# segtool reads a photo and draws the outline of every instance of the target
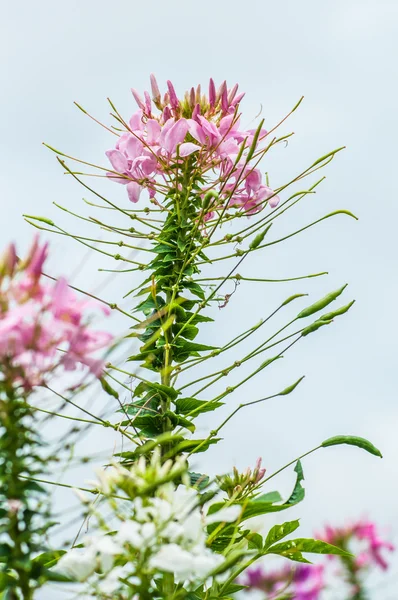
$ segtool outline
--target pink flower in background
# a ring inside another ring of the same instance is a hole
[[[80,299],[68,285],[64,277],[53,283],[45,279],[41,272],[48,253],[48,245],[39,243],[38,237],[36,237],[26,259],[22,261],[17,262],[15,247],[10,245],[0,262],[0,369],[5,377],[10,376],[15,383],[21,384],[26,388],[43,384],[50,373],[62,366],[67,370],[74,370],[81,366],[85,366],[96,376],[100,375],[103,367],[103,361],[96,353],[108,347],[113,339],[110,333],[93,330],[89,325],[87,319],[90,308],[100,308],[105,314],[109,314],[109,308],[94,300]]]
[[[226,204],[231,208],[236,208],[250,215],[260,211],[267,203],[272,208],[278,205],[279,198],[272,189],[262,183],[262,175],[257,167],[249,165],[245,158],[254,141],[256,133],[258,134],[253,161],[262,154],[267,131],[262,129],[258,133],[256,129],[245,130],[240,128],[239,103],[245,94],[237,95],[238,84],[229,90],[225,80],[216,92],[214,81],[210,79],[208,97],[202,95],[200,87],[192,88],[180,101],[172,83],[167,81],[167,91],[162,98],[155,77],[151,75],[152,100],[159,112],[157,116],[152,113],[152,101],[147,91],[143,99],[136,90],[131,90],[139,108],[129,120],[128,130],[121,134],[115,147],[105,152],[114,171],[107,174],[112,181],[126,185],[129,199],[134,203],[138,201],[143,190],[147,189],[152,200],[158,191],[167,196],[168,189],[173,186],[176,165],[183,167],[184,161],[195,161],[189,166],[198,172],[198,176],[220,192],[220,202],[215,210],[223,209]]]
[[[248,590],[260,590],[265,592],[270,600],[278,598],[283,591],[296,600],[320,600],[322,591],[325,587],[324,569],[323,565],[300,565],[295,568],[285,567],[268,571],[265,571],[262,566],[258,566],[250,568],[246,571],[240,584],[247,586]]]
[[[335,528],[330,526],[326,526],[324,531],[320,536],[320,538],[334,545],[344,547],[348,547],[351,542],[356,541],[361,543],[362,549],[354,561],[358,569],[368,566],[376,566],[385,570],[389,567],[384,555],[384,551],[391,552],[396,548],[389,542],[381,539],[375,523],[365,520],[359,521],[351,525],[344,528]]]

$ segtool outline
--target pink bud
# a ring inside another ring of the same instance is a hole
[[[225,114],[228,110],[229,105],[228,102],[228,96],[226,84],[225,85],[222,91],[221,98],[221,104],[222,110]]]
[[[11,243],[6,250],[4,254],[0,263],[0,275],[7,275],[11,277],[14,273],[18,260],[14,243]]]
[[[148,92],[146,91],[144,92],[145,104],[145,111],[147,116],[151,116],[152,105],[151,100],[151,99]]]
[[[174,88],[173,84],[168,79],[167,83],[169,94],[171,107],[175,109],[179,108],[179,101]]]
[[[242,93],[238,95],[231,103],[232,106],[235,106],[240,103],[240,102],[243,98],[245,95],[245,93]]]
[[[194,108],[196,99],[195,95],[195,91],[193,87],[192,87],[190,91],[190,104],[192,108]]]
[[[157,103],[161,100],[161,96],[157,81],[154,74],[151,74],[150,77],[152,96],[155,103]]]
[[[228,96],[228,104],[230,105],[232,102],[235,96],[239,86],[238,84],[234,84],[236,85],[229,91]]]
[[[200,104],[196,104],[192,114],[192,119],[195,120],[196,120],[198,115],[200,115],[201,111]]]
[[[141,97],[137,91],[133,88],[131,88],[131,91],[135,100],[136,101],[138,106],[143,110],[145,110],[145,105]]]
[[[220,86],[217,92],[216,97],[216,105],[220,101],[224,88],[226,89],[227,85],[225,80]]]
[[[197,87],[196,92],[196,102],[200,104],[201,100],[201,86],[200,83]]]
[[[212,108],[214,108],[216,99],[216,93],[214,80],[211,78],[210,77],[209,88],[209,103]]]

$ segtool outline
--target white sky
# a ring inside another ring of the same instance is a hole
[[[82,189],[62,175],[53,154],[40,145],[42,141],[93,162],[102,161],[104,151],[113,143],[108,134],[87,120],[72,104],[75,99],[101,119],[107,119],[106,96],[110,96],[127,117],[135,107],[129,88],[147,89],[150,72],[155,72],[162,85],[170,77],[180,92],[212,76],[217,80],[238,81],[247,94],[244,106],[247,122],[252,120],[262,106],[268,128],[304,95],[306,100],[284,131],[294,130],[296,135],[287,148],[276,151],[265,167],[275,188],[321,155],[344,144],[348,147],[327,170],[327,179],[316,195],[302,202],[272,233],[276,237],[341,207],[358,214],[359,223],[341,216],[258,256],[247,271],[271,277],[286,277],[327,270],[330,277],[287,284],[240,287],[227,308],[216,315],[222,322],[207,329],[217,345],[240,326],[254,324],[291,293],[309,292],[313,301],[346,282],[350,284],[341,303],[357,298],[353,311],[308,339],[260,378],[242,389],[242,396],[231,400],[232,405],[280,390],[303,374],[308,376],[294,394],[247,410],[225,428],[225,439],[198,466],[214,473],[251,464],[261,455],[269,473],[332,434],[351,433],[368,437],[384,452],[383,461],[349,447],[324,450],[304,461],[307,490],[307,500],[285,518],[302,517],[302,534],[308,535],[326,521],[338,524],[363,515],[376,519],[398,541],[396,490],[398,437],[396,322],[397,274],[396,224],[398,219],[396,196],[397,64],[398,5],[396,0],[337,0],[333,2],[245,0],[142,2],[123,0],[70,0],[66,3],[22,0],[2,3],[0,29],[1,96],[0,101],[0,231],[3,245],[12,238],[25,248],[33,231],[21,218],[23,212],[49,216],[75,231],[78,225],[58,212],[51,204],[55,200],[75,211],[91,214],[81,201]],[[84,253],[77,244],[52,236],[53,273],[78,271]],[[103,279],[94,269],[111,264],[95,256],[78,275],[77,281],[93,290]],[[385,585],[372,591],[372,600],[388,600],[394,597],[397,558]],[[135,282],[124,278],[113,282],[105,294],[113,302]],[[129,208],[123,188],[107,184],[108,196]],[[291,472],[280,478],[279,488],[287,494],[294,478]],[[90,437],[91,451],[101,448],[103,438]],[[215,426],[225,413],[219,413],[208,427]],[[293,305],[289,316],[309,302]]]

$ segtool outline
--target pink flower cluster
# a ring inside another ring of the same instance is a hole
[[[237,95],[238,85],[228,90],[225,80],[216,92],[214,81],[210,79],[208,96],[202,95],[200,86],[187,92],[183,100],[178,99],[172,82],[167,82],[168,90],[162,99],[156,79],[151,75],[152,97],[145,91],[143,100],[136,91],[132,91],[139,108],[131,118],[115,147],[105,152],[114,170],[107,176],[119,183],[126,185],[129,198],[132,202],[137,202],[143,189],[147,188],[150,198],[154,199],[157,193],[166,195],[175,184],[175,166],[189,160],[191,171],[197,173],[201,180],[206,182],[202,191],[202,198],[210,188],[219,194],[218,201],[213,203],[206,216],[206,220],[212,217],[215,210],[224,208],[226,204],[230,207],[237,207],[250,214],[260,211],[266,201],[272,207],[278,206],[279,198],[274,191],[262,182],[262,175],[256,165],[263,154],[267,131],[260,129],[242,130],[240,125],[239,104],[244,94]],[[256,161],[254,166],[249,164],[251,158]],[[246,158],[249,151],[252,157]]]
[[[375,522],[366,521],[359,521],[345,528],[335,528],[327,525],[324,531],[320,538],[334,545],[348,547],[351,542],[359,542],[362,547],[355,559],[355,566],[358,570],[364,567],[375,565],[385,570],[388,568],[388,564],[383,554],[386,551],[390,552],[394,550],[394,546],[389,542],[382,539],[379,534]]]
[[[15,246],[11,243],[0,262],[0,374],[3,379],[10,377],[13,382],[20,384],[27,388],[44,383],[48,374],[60,366],[69,371],[74,370],[80,365],[84,365],[97,376],[102,372],[103,361],[95,356],[96,351],[107,347],[113,338],[110,333],[92,330],[87,324],[86,317],[87,307],[98,302],[92,301],[80,300],[69,287],[65,279],[61,278],[55,283],[45,279],[42,270],[48,251],[48,243],[40,245],[37,236],[26,258],[23,262],[17,258]],[[106,314],[109,308],[100,305]]]
[[[257,589],[265,592],[270,600],[274,598],[279,598],[282,592],[286,591],[288,595],[296,600],[319,600],[321,592],[325,587],[324,569],[323,565],[300,565],[293,571],[291,568],[287,567],[267,573],[259,566],[247,570],[241,585],[245,585],[250,589]]]

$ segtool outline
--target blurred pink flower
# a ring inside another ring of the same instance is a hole
[[[9,376],[16,382],[27,388],[44,383],[48,375],[60,366],[70,371],[84,365],[97,376],[101,373],[104,362],[95,354],[111,345],[112,337],[110,333],[93,330],[88,324],[87,318],[89,309],[98,307],[107,315],[110,311],[106,305],[92,299],[81,299],[68,285],[65,279],[61,278],[54,283],[44,279],[42,268],[48,252],[48,243],[41,244],[36,236],[26,259],[16,263],[10,270],[10,257],[16,255],[14,245],[10,246],[0,263],[0,367],[5,377]]]

